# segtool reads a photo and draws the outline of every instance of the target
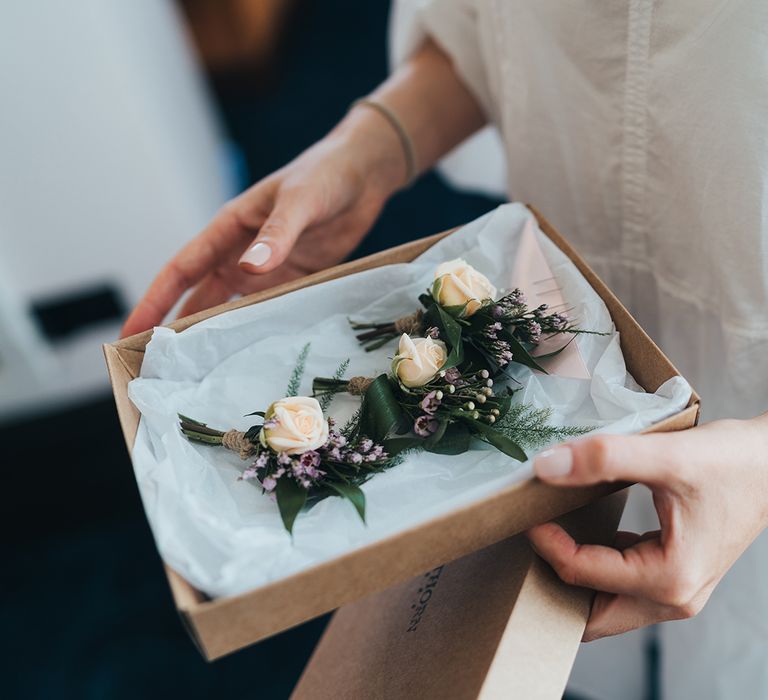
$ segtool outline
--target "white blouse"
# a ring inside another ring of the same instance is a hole
[[[568,237],[702,396],[704,418],[753,416],[768,410],[768,2],[764,0],[605,1],[577,0],[401,0],[393,19],[393,54],[401,61],[429,35],[444,49],[500,134],[506,162],[507,194],[513,199],[533,203]],[[663,698],[768,698],[768,540],[764,534],[740,560],[716,590],[703,613],[689,621],[661,626]],[[621,676],[616,687],[587,682],[577,667],[574,678],[579,688],[604,698],[633,697]],[[466,184],[502,171],[464,152],[460,178]],[[640,646],[630,641],[614,641],[613,645]]]

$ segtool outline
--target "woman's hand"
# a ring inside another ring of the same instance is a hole
[[[186,315],[226,301],[235,294],[248,294],[332,266],[347,257],[368,231],[390,194],[403,182],[405,166],[397,135],[377,114],[352,114],[342,125],[291,163],[258,183],[225,205],[209,225],[165,266],[125,323],[122,336],[130,335],[159,324],[186,290],[195,287],[181,310],[181,315]]]
[[[227,204],[208,226],[164,267],[125,323],[121,335],[126,336],[158,325],[187,290],[194,288],[180,312],[183,316],[228,300],[232,295],[251,293],[329,267],[345,259],[365,236],[390,195],[405,182],[407,167],[403,146],[396,131],[383,115],[368,107],[360,106],[352,110],[330,134],[285,167],[261,181]],[[455,72],[449,58],[429,40],[396,73],[373,93],[372,98],[389,107],[399,118],[412,143],[417,170],[422,172],[486,122],[479,106]]]
[[[577,543],[556,523],[547,523],[529,530],[528,536],[535,550],[550,564],[565,582],[598,590],[584,637],[586,642],[666,620],[688,618],[699,612],[722,577],[758,534],[768,525],[768,415],[746,421],[723,420],[682,432],[631,436],[590,436],[544,452],[535,462],[536,476],[551,484],[561,486],[586,485],[609,481],[637,481],[651,488],[661,530],[642,534],[618,532],[614,547]]]

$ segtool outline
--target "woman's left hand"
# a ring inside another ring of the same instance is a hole
[[[615,481],[640,482],[651,489],[661,529],[641,535],[619,531],[613,547],[578,543],[556,523],[546,523],[533,528],[527,533],[532,545],[566,583],[598,590],[584,636],[585,642],[667,620],[690,618],[699,612],[722,577],[768,523],[768,414],[751,420],[722,420],[683,432],[627,436],[600,435],[581,439],[543,452],[533,464],[538,478],[556,486],[576,486]]]

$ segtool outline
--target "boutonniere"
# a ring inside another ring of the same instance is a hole
[[[463,370],[456,366],[445,343],[431,337],[412,337],[404,333],[400,339],[398,352],[393,359],[390,372],[376,377],[328,378],[318,377],[313,380],[313,394],[326,400],[338,392],[345,392],[363,397],[355,429],[380,442],[389,455],[397,455],[406,450],[419,449],[442,454],[459,454],[469,450],[473,439],[485,442],[516,460],[524,461],[527,457],[522,446],[537,446],[555,439],[563,439],[587,432],[584,428],[551,426],[548,421],[552,412],[529,405],[513,405],[513,391],[508,388],[499,393],[494,392],[494,381],[488,369]]]
[[[193,442],[230,449],[249,462],[239,479],[252,482],[276,500],[284,526],[290,533],[300,510],[330,496],[338,496],[349,500],[364,521],[365,517],[365,496],[360,486],[375,474],[388,468],[396,462],[382,446],[362,433],[356,420],[339,429],[332,418],[323,413],[329,401],[297,394],[309,346],[302,351],[289,384],[287,396],[271,403],[265,410],[251,413],[262,420],[245,431],[234,430],[220,431],[187,416],[179,415],[181,432]],[[344,361],[335,376],[341,376],[348,362]]]
[[[530,309],[522,290],[516,289],[500,294],[488,278],[461,258],[440,264],[436,269],[432,287],[418,298],[423,308],[397,320],[380,323],[351,323],[354,330],[363,331],[356,336],[366,350],[373,350],[406,333],[443,341],[449,350],[450,364],[470,368],[486,368],[494,378],[504,373],[510,364],[516,363],[544,372],[539,362],[562,351],[569,341],[556,351],[535,357],[531,354],[543,339],[556,335],[572,335],[586,333],[603,334],[578,328],[564,312],[551,312],[545,303]]]

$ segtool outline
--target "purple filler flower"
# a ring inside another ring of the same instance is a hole
[[[461,373],[455,366],[446,370],[444,375],[445,381],[449,384],[456,384],[461,378]]]
[[[271,477],[266,477],[262,482],[262,486],[266,492],[271,493],[275,488],[277,482],[275,478]]]
[[[257,469],[255,465],[252,465],[245,469],[242,474],[240,478],[242,480],[246,480],[253,479],[257,478]]]
[[[375,461],[380,459],[384,459],[388,456],[384,449],[382,445],[375,445],[367,457],[367,461]]]
[[[420,408],[427,414],[432,415],[437,411],[440,406],[441,402],[437,395],[437,391],[431,391],[425,396],[419,404]]]
[[[491,340],[497,340],[497,333],[503,329],[502,324],[498,322],[494,322],[494,323],[487,325],[483,331],[484,336]]]
[[[308,466],[310,467],[306,467],[306,474],[309,478],[314,479],[318,479],[323,476],[327,473],[313,466]]]
[[[438,421],[429,415],[421,415],[416,420],[414,424],[414,432],[421,437],[427,437],[435,432],[438,427]]]
[[[315,450],[310,450],[305,452],[300,455],[299,460],[302,466],[306,469],[311,467],[315,467],[319,466],[321,459],[319,454]]]

